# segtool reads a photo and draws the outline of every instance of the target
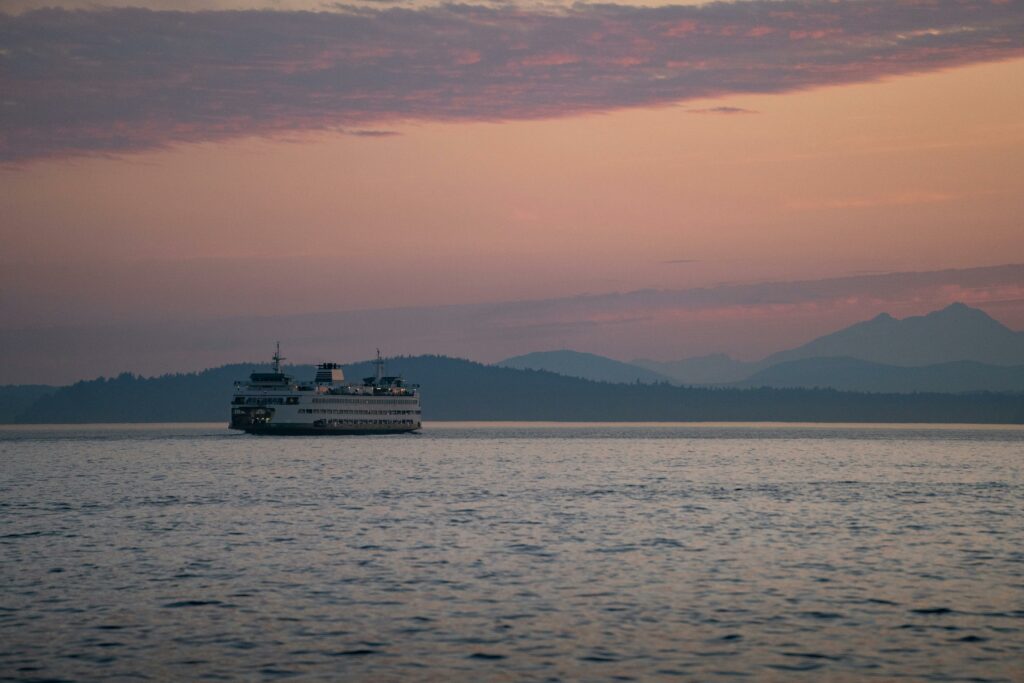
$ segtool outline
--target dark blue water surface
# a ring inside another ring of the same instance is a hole
[[[893,680],[1024,680],[1024,430],[920,427],[432,424],[421,434],[390,437],[253,437],[229,433],[220,425],[4,428],[0,436],[0,680],[259,680],[276,678],[370,680]]]

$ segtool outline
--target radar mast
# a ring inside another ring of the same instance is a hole
[[[276,350],[274,355],[272,358],[273,363],[272,366],[273,372],[280,373],[280,362],[287,359],[280,354],[280,344],[279,340],[276,344]]]

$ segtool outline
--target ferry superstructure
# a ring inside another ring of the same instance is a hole
[[[418,386],[406,384],[400,376],[384,376],[384,363],[378,350],[374,376],[364,378],[362,384],[346,384],[342,367],[336,363],[321,363],[312,382],[297,382],[281,370],[280,344],[273,357],[271,372],[254,372],[247,382],[236,382],[231,407],[230,428],[254,434],[310,435],[389,434],[417,431],[421,426],[421,406]]]

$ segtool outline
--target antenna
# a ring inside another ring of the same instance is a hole
[[[273,363],[272,368],[275,373],[280,373],[280,362],[286,359],[280,355],[280,344],[279,340],[276,344],[276,350],[274,355],[272,358]]]

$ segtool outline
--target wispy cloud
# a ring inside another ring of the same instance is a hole
[[[692,109],[688,109],[687,112],[693,114],[722,114],[726,115],[741,114],[749,114],[760,113],[755,110],[748,109],[731,106],[716,106],[718,107]]]
[[[352,130],[346,131],[347,134],[360,137],[391,137],[401,135],[397,131],[366,129],[358,129],[356,130]]]
[[[750,0],[694,6],[641,7],[577,4],[561,9],[527,9],[513,4],[483,5],[448,4],[423,8],[340,6],[336,12],[260,11],[152,11],[130,8],[89,11],[41,10],[0,17],[0,160],[12,161],[154,149],[181,142],[214,141],[245,135],[275,135],[297,131],[367,129],[402,120],[501,120],[543,118],[744,93],[782,92],[1009,58],[1024,54],[1024,3],[965,0],[828,2],[813,0]]]
[[[829,199],[794,200],[787,203],[786,207],[795,210],[841,210],[901,206],[909,206],[949,202],[971,196],[967,194],[929,191],[918,191],[914,192],[890,193],[874,196],[863,196]]]

